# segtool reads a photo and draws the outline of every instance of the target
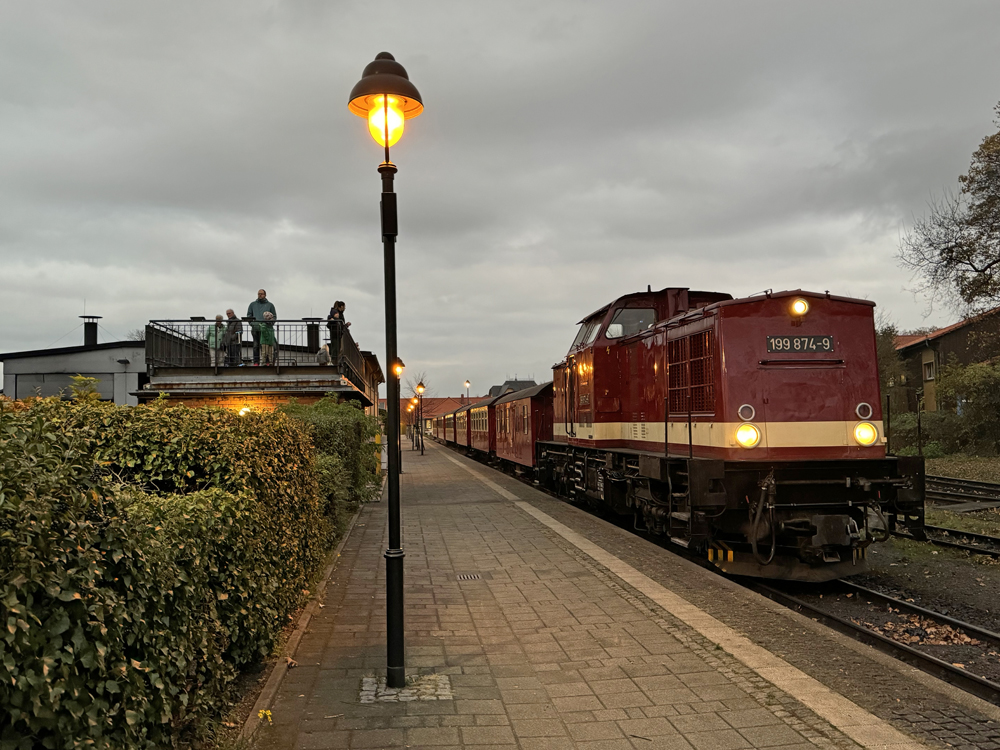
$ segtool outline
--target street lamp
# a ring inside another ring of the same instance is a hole
[[[465,384],[464,384],[467,390],[467,404],[470,400],[469,392],[470,386],[470,381],[466,379]]]
[[[424,419],[422,401],[425,386],[421,380],[416,387],[419,400],[419,405],[418,409],[420,426],[419,428],[418,437],[420,444],[421,455],[424,456]]]
[[[397,344],[395,270],[395,242],[398,231],[397,224],[396,195],[393,191],[393,179],[397,169],[390,159],[389,148],[401,138],[405,120],[416,117],[423,111],[422,98],[409,79],[405,69],[388,52],[381,52],[365,68],[360,80],[351,91],[348,105],[351,112],[368,120],[369,131],[377,143],[384,147],[384,161],[378,167],[382,183],[381,212],[381,228],[384,250],[386,349],[386,362],[395,369],[397,362]],[[389,547],[386,551],[387,687],[405,688],[403,551],[401,545],[401,529],[399,484],[400,446],[399,370],[387,383],[388,430],[390,443],[388,451],[389,461],[387,482]]]
[[[411,430],[411,442],[412,444],[411,449],[416,451],[417,441],[415,428],[415,424],[417,416],[417,406],[418,400],[415,395],[410,401],[408,408],[411,418],[410,422]]]

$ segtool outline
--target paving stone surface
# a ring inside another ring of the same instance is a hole
[[[258,747],[268,749],[411,747],[597,748],[857,748],[857,744],[787,694],[677,620],[451,461],[446,449],[428,444],[426,456],[404,451],[402,488],[405,566],[407,673],[435,700],[404,700],[384,690],[386,502],[365,506],[323,595],[325,605],[313,618],[294,656],[299,666],[287,674],[271,707],[273,725],[258,730]],[[502,476],[504,486],[580,529],[579,512]],[[627,553],[629,544],[616,529],[609,537]],[[581,524],[595,534],[601,521]]]

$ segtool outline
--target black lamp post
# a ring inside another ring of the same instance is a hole
[[[402,134],[405,120],[418,116],[423,110],[421,95],[410,81],[404,68],[388,52],[381,52],[365,67],[361,79],[351,91],[348,105],[351,112],[368,120],[369,130],[376,142],[385,148],[385,160],[378,168],[382,180],[381,223],[384,252],[386,331],[386,360],[392,373],[387,381],[388,455],[388,512],[389,548],[385,551],[387,603],[387,686],[394,688],[405,688],[404,607],[404,554],[401,544],[400,494],[399,490],[400,444],[400,376],[402,369],[397,356],[396,293],[395,286],[395,243],[397,232],[396,195],[393,191],[393,178],[397,170],[389,157],[389,147],[397,142]]]
[[[416,387],[419,400],[418,406],[419,422],[419,426],[418,439],[420,443],[420,447],[421,455],[424,456],[424,421],[422,401],[425,387],[421,380]]]
[[[471,402],[470,401],[469,391],[470,387],[471,384],[469,380],[466,380],[464,385],[465,385],[467,392],[467,403]]]

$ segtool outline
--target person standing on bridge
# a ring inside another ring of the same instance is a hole
[[[258,289],[257,298],[248,305],[247,316],[252,322],[250,327],[253,340],[253,364],[258,366],[260,362],[261,344],[261,325],[264,321],[264,312],[270,312],[273,318],[277,318],[274,305],[268,300],[264,289]]]
[[[329,354],[331,364],[337,365],[339,359],[344,329],[348,328],[351,324],[345,320],[345,312],[346,304],[342,301],[336,301],[330,311],[328,318],[328,328],[330,333]]]
[[[241,320],[235,314],[232,308],[226,310],[227,322],[227,326],[225,334],[225,340],[227,353],[226,364],[230,366],[242,366],[242,335],[243,329]]]

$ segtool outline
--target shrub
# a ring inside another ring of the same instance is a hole
[[[237,670],[270,651],[287,615],[296,607],[329,548],[332,524],[321,508],[310,437],[302,424],[281,414],[240,416],[217,409],[190,409],[159,404],[128,409],[83,398],[73,403],[44,398],[16,406],[0,401],[0,619],[7,625],[0,637],[0,746],[7,748],[174,747],[197,720],[215,712]],[[339,476],[335,463],[325,461],[327,478]]]
[[[294,403],[281,407],[280,411],[308,425],[318,453],[336,457],[343,468],[343,476],[347,481],[347,499],[353,502],[362,502],[374,499],[381,490],[381,468],[379,454],[373,442],[382,430],[379,419],[365,414],[357,402],[338,403],[335,397],[327,397],[312,405]],[[332,472],[333,464],[325,464]]]
[[[967,443],[965,423],[961,417],[953,412],[945,411],[936,411],[921,413],[921,431],[925,457],[928,450],[940,451],[942,455],[958,452]],[[890,423],[890,448],[898,455],[917,455],[918,436],[917,431],[917,414],[912,412],[893,414]],[[937,444],[933,450],[929,448],[931,443]]]

